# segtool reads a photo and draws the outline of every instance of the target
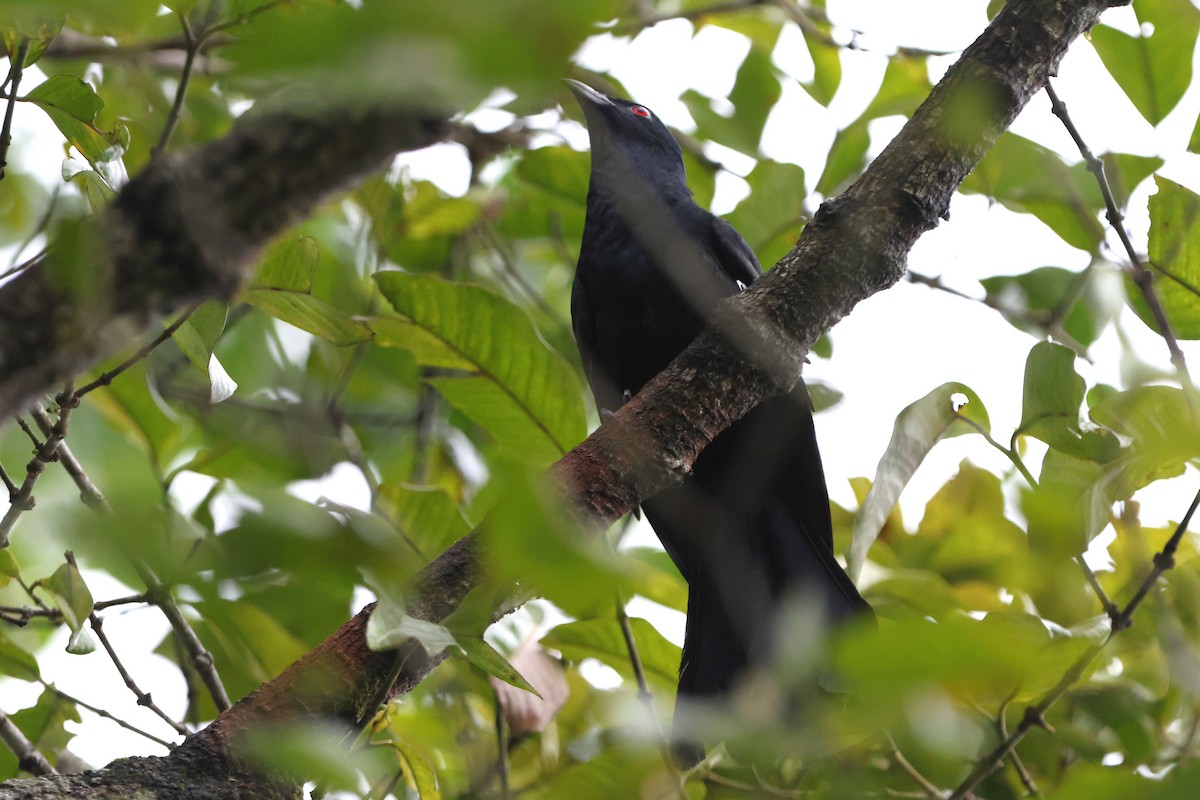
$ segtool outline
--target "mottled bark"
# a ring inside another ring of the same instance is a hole
[[[320,116],[288,112],[248,114],[223,138],[188,153],[163,157],[150,165],[123,188],[110,208],[62,238],[43,261],[0,289],[0,418],[10,418],[41,394],[59,390],[63,381],[131,342],[154,321],[193,302],[216,297],[230,298],[241,285],[261,248],[288,225],[309,215],[321,201],[358,178],[380,169],[395,152],[430,145],[442,136],[446,125],[430,115],[401,110],[352,112],[343,109]]]

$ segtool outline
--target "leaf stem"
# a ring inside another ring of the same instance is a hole
[[[1141,292],[1170,353],[1171,362],[1175,367],[1183,385],[1189,388],[1193,385],[1183,352],[1179,345],[1161,302],[1153,288],[1153,275],[1143,264],[1124,227],[1124,218],[1118,207],[1110,185],[1106,177],[1103,162],[1095,156],[1086,144],[1051,82],[1047,81],[1045,90],[1051,102],[1052,113],[1058,117],[1077,146],[1089,172],[1093,175],[1098,184],[1105,202],[1107,219],[1120,241],[1129,260],[1128,275]]]
[[[7,97],[7,101],[3,122],[0,128],[0,180],[4,179],[6,172],[8,151],[11,144],[11,130],[18,88],[23,74],[24,62],[27,56],[31,41],[28,36],[23,36],[18,46],[15,56],[11,58],[9,72],[5,85],[10,86]]]

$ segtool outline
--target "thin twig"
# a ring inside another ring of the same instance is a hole
[[[94,390],[101,387],[110,385],[115,378],[138,362],[145,358],[158,347],[170,338],[195,311],[201,303],[195,303],[187,309],[169,326],[153,340],[141,348],[127,360],[113,369],[100,375],[97,379],[73,392],[70,400],[75,401]]]
[[[150,733],[120,718],[101,708],[92,705],[59,689],[55,685],[43,683],[44,690],[51,692],[62,699],[85,709],[96,715],[109,720],[124,728],[160,745],[169,750],[174,748],[174,744]]]
[[[638,688],[638,695],[655,730],[661,756],[666,769],[673,782],[674,793],[682,800],[687,800],[688,796],[683,777],[673,761],[668,743],[654,707],[653,697],[649,689],[635,637],[622,600],[619,595],[616,599],[616,617],[622,633]]]
[[[1015,447],[1006,447],[997,441],[977,422],[955,411],[956,418],[973,428],[982,436],[988,444],[1006,456],[1027,482],[1031,488],[1035,488],[1039,485],[1020,457]]]
[[[1134,613],[1164,572],[1174,566],[1174,555],[1200,502],[1200,491],[1198,491],[1183,518],[1164,547],[1153,559],[1153,568],[1142,582],[1134,596],[1115,618],[1109,636],[1104,642],[1091,646],[1073,663],[1055,686],[1037,704],[1027,707],[1019,725],[989,753],[978,761],[974,769],[950,796],[948,800],[964,800],[975,786],[1000,765],[1017,744],[1035,727],[1052,730],[1045,719],[1045,713],[1066,694],[1085,673],[1093,660],[1115,636],[1130,625]]]
[[[802,798],[807,795],[799,790],[789,790],[774,786],[761,781],[754,784],[738,780],[713,772],[704,777],[706,782],[724,786],[746,792],[751,796],[760,792],[769,796],[787,798]]]
[[[214,25],[206,30],[201,38],[207,40],[214,35],[245,23],[281,4],[284,0],[270,0],[270,1],[241,13],[226,22]]]
[[[205,647],[192,627],[186,619],[171,593],[150,571],[145,565],[134,562],[148,588],[148,595],[152,601],[164,614],[188,656],[189,662],[204,684],[213,700],[218,712],[223,712],[233,705],[216,669],[213,657]]]
[[[159,156],[166,148],[179,121],[195,63],[196,56],[203,41],[194,35],[185,13],[178,14],[186,44],[184,64],[180,72],[180,76],[172,106],[165,122],[160,138],[151,150],[151,158]]]
[[[10,503],[14,500],[19,490],[2,466],[0,464],[0,479],[8,490]]]
[[[56,608],[36,608],[24,606],[0,606],[0,620],[18,627],[23,627],[36,617],[44,617],[48,619],[58,621],[62,619],[62,612]]]
[[[20,264],[15,264],[0,274],[0,279],[8,278],[40,264],[45,258],[48,252],[45,248],[38,253]]]
[[[1184,763],[1190,759],[1192,752],[1194,746],[1200,733],[1200,708],[1192,708],[1192,721],[1187,733],[1179,745],[1176,766],[1177,768],[1182,767]]]
[[[1130,626],[1133,614],[1162,574],[1175,566],[1174,556],[1195,512],[1200,504],[1200,491],[1198,491],[1183,518],[1162,550],[1153,557],[1153,567],[1140,586],[1134,597],[1120,613],[1113,623],[1114,633]]]
[[[371,509],[375,510],[380,486],[379,480],[371,466],[357,434],[347,420],[347,414],[340,401],[355,371],[365,357],[366,351],[364,345],[358,345],[341,371],[326,404],[326,415],[343,446],[350,461],[360,472],[368,485]]]
[[[1009,759],[1028,794],[1039,798],[1042,793],[1014,747],[1009,754]],[[996,728],[1002,740],[1007,738],[1008,734],[1006,716],[1007,709],[1012,698],[1010,697],[1001,706],[995,718]]]
[[[19,769],[37,776],[44,776],[58,774],[45,757],[13,722],[7,714],[0,712],[0,741],[3,741],[17,758]]]
[[[153,701],[150,694],[141,690],[124,665],[103,630],[103,619],[94,611],[88,616],[93,631],[110,658],[128,689],[133,693],[139,706],[143,706],[161,718],[178,733],[186,737],[191,734],[187,728],[173,719],[158,707]]]
[[[706,6],[688,9],[675,13],[646,15],[628,22],[620,23],[614,27],[613,32],[619,34],[635,33],[668,21],[678,19],[693,21],[704,17],[732,13],[756,6],[765,4],[769,0],[728,0]]]
[[[57,608],[42,606],[36,608],[27,606],[11,606],[5,605],[0,607],[0,620],[4,621],[19,627],[25,626],[34,618],[41,617],[57,622],[61,622],[63,617],[61,610]],[[132,596],[94,603],[94,608],[98,610],[115,606],[148,602],[145,595],[134,595]]]
[[[1171,360],[1176,369],[1183,384],[1190,387],[1192,383],[1184,355],[1174,334],[1164,309],[1153,287],[1153,275],[1145,268],[1124,227],[1124,218],[1118,207],[1110,185],[1105,175],[1103,162],[1092,153],[1068,113],[1065,105],[1054,89],[1052,83],[1047,81],[1045,89],[1051,101],[1052,112],[1058,117],[1077,146],[1089,171],[1098,183],[1106,205],[1106,218],[1118,236],[1129,260],[1130,266],[1128,271],[1132,280],[1139,288],[1169,351]]]
[[[495,726],[497,745],[497,760],[495,768],[498,774],[500,786],[500,796],[503,800],[507,800],[511,797],[510,790],[510,763],[508,754],[509,738],[509,727],[504,716],[499,694],[497,694],[494,702],[495,712]]]
[[[87,505],[98,510],[110,511],[111,509],[105,497],[94,484],[64,440],[58,447],[58,460],[75,483],[80,492],[81,500]],[[53,424],[47,412],[39,407],[35,407],[30,413],[44,435],[49,436],[53,433]]]
[[[893,759],[900,768],[921,787],[926,797],[936,800],[940,800],[945,796],[945,792],[930,781],[905,757],[889,731],[886,735]]]
[[[22,513],[34,507],[33,489],[48,464],[57,458],[59,446],[67,434],[69,427],[70,408],[62,408],[58,420],[47,435],[45,442],[39,444],[35,435],[24,420],[18,418],[18,422],[35,443],[35,456],[27,465],[25,478],[0,523],[0,548],[7,547],[12,528]]]
[[[27,267],[18,268],[18,260],[30,244],[40,235],[46,232],[57,208],[61,195],[63,184],[56,184],[51,197],[37,223],[21,243],[13,249],[9,269],[1,277],[6,277],[10,274],[15,274]],[[23,263],[28,264],[43,256],[47,252],[44,247],[32,260]]]
[[[1080,566],[1089,585],[1096,595],[1109,619],[1115,623],[1120,613],[1120,609],[1116,605],[1108,596],[1094,572],[1087,564],[1083,556],[1078,556],[1074,559]]]
[[[803,8],[794,0],[774,0],[774,4],[783,10],[804,35],[806,40],[812,40],[833,48],[843,47],[831,35],[818,24],[808,12],[808,8]],[[848,49],[860,49],[857,41],[853,40],[844,47]]]
[[[564,328],[570,327],[556,310],[548,304],[540,292],[536,290],[520,272],[511,253],[497,234],[492,226],[485,222],[478,227],[486,242],[497,255],[499,262],[499,268],[494,270],[499,277],[528,299],[558,325]]]
[[[0,127],[0,181],[6,176],[7,156],[12,140],[11,133],[13,116],[17,100],[18,88],[23,74],[24,62],[27,56],[31,41],[30,37],[24,36],[19,44],[15,55],[10,61],[10,66],[6,85],[10,86],[7,98],[8,100],[5,111],[3,123]]]
[[[1051,312],[1034,312],[1027,309],[1012,308],[993,296],[976,297],[945,284],[940,277],[928,276],[909,270],[905,275],[905,280],[973,302],[979,303],[1014,321],[1039,329],[1086,357],[1087,347],[1070,335],[1063,326],[1062,321],[1082,292],[1091,275],[1091,265],[1080,273]]]

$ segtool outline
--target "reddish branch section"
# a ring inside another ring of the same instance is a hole
[[[297,661],[277,677],[237,703],[201,732],[188,739],[181,749],[222,760],[236,750],[237,737],[257,727],[311,720],[334,720],[351,730],[359,719],[372,717],[375,704],[412,689],[443,658],[443,654],[429,654],[414,640],[397,651],[373,652],[367,645],[365,631],[373,604],[364,609],[320,645]],[[415,576],[406,595],[408,614],[425,620],[438,622],[450,614],[481,578],[476,538],[470,534],[457,542]],[[394,685],[386,685],[398,664]]]

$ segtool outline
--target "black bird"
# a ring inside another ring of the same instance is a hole
[[[647,500],[642,506],[659,539],[689,584],[688,612],[679,682],[680,699],[715,697],[727,692],[747,666],[763,661],[771,652],[776,610],[788,594],[814,601],[828,620],[838,621],[870,610],[834,557],[828,497],[806,388],[801,381],[791,393],[768,399],[712,442],[695,462],[692,475],[682,485]],[[748,286],[763,274],[754,253],[732,226],[696,204],[688,188],[679,145],[664,124],[645,106],[604,95],[577,81],[568,81],[584,112],[591,140],[592,158],[584,234],[571,299],[573,330],[595,399],[601,413],[614,411],[668,365],[700,333],[716,303]]]

